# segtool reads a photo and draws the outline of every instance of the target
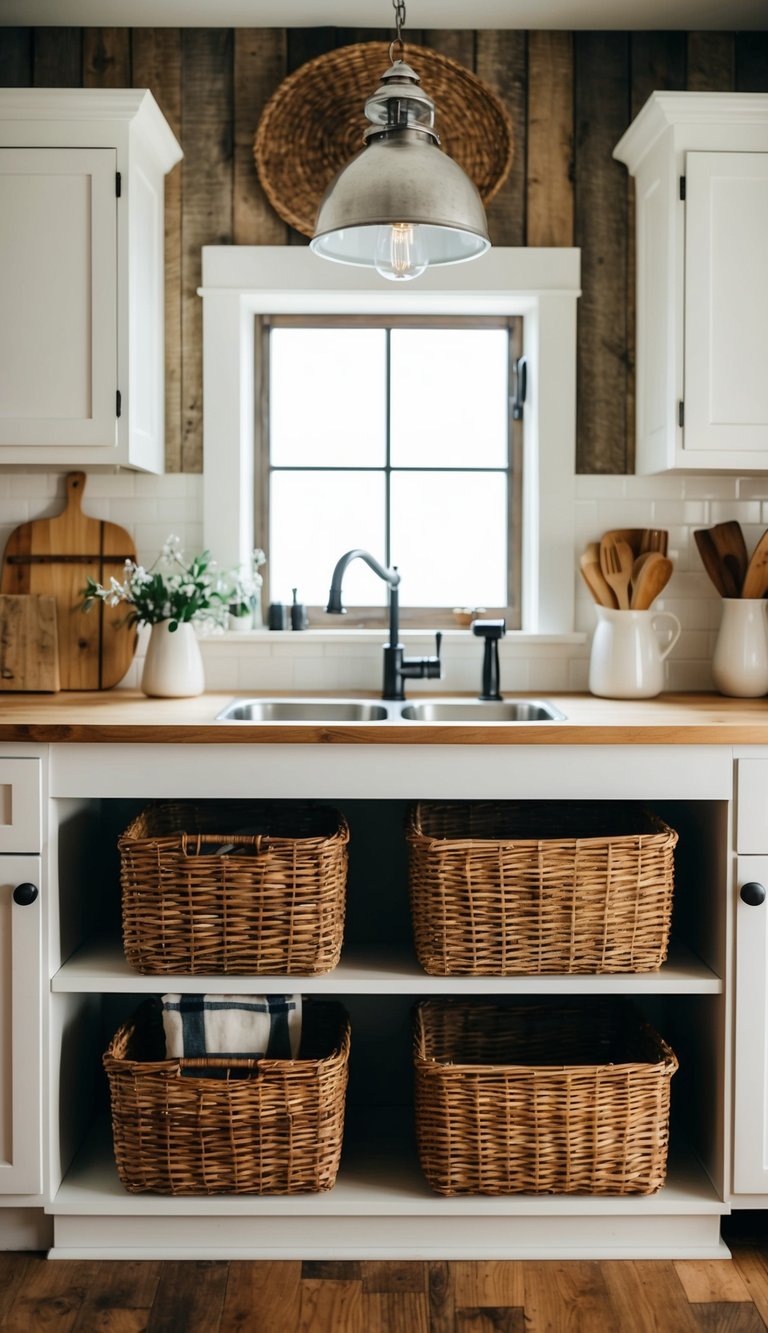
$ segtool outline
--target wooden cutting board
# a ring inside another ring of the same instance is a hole
[[[56,692],[60,687],[58,656],[56,605],[54,598],[24,595],[0,595],[0,691],[23,691]]]
[[[56,603],[60,685],[63,690],[108,689],[122,678],[132,662],[136,647],[137,629],[125,626],[126,604],[111,608],[99,603],[88,612],[81,610],[82,596],[88,576],[104,584],[113,576],[121,578],[125,559],[135,559],[135,545],[127,532],[117,525],[84,515],[81,508],[86,479],[84,472],[72,472],[66,477],[67,507],[57,516],[29,521],[13,531],[6,545],[0,582],[0,594],[31,594],[53,597]]]

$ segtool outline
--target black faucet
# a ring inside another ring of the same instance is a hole
[[[500,674],[498,645],[500,639],[506,632],[506,620],[475,620],[472,624],[472,632],[484,639],[484,655],[483,660],[481,693],[479,697],[481,701],[497,701],[503,699],[500,690]]]
[[[401,700],[405,699],[404,684],[405,678],[441,678],[442,672],[440,654],[442,634],[438,631],[436,635],[436,653],[435,657],[405,658],[403,646],[399,643],[399,598],[398,589],[400,577],[397,567],[385,568],[366,550],[355,548],[345,553],[338,561],[333,572],[327,608],[328,613],[345,614],[341,598],[341,584],[347,566],[356,558],[362,559],[389,587],[389,642],[383,647],[383,686],[382,699]]]

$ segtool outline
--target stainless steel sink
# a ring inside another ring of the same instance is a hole
[[[285,699],[235,699],[218,714],[216,720],[225,721],[258,723],[285,722],[333,723],[338,722],[369,722],[386,720],[389,715],[387,708],[382,704],[345,700]]]
[[[401,716],[405,721],[434,722],[508,723],[564,720],[565,715],[549,702],[538,700],[505,700],[498,702],[486,702],[478,700],[434,700],[428,702],[409,704],[402,707]]]

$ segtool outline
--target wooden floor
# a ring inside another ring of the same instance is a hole
[[[48,1261],[38,1255],[0,1254],[0,1330],[18,1333],[518,1333],[761,1333],[768,1328],[768,1224],[762,1213],[728,1236],[734,1261],[656,1262],[649,1261],[472,1263],[154,1262]]]

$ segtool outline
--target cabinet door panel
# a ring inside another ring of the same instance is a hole
[[[768,847],[768,759],[740,759],[738,763],[736,839],[736,850],[743,854],[759,854]]]
[[[768,153],[715,153],[689,152],[686,161],[686,219],[685,448],[732,451],[767,450],[768,446],[768,378],[765,373],[765,351],[768,335]]]
[[[25,881],[40,887],[40,857],[2,856],[0,860],[0,1194],[38,1194],[42,1182],[41,977],[41,915],[40,894],[29,906],[14,902],[13,890]]]
[[[734,1189],[736,1193],[768,1193],[768,929],[768,898],[761,904],[752,906],[742,900],[739,892],[736,914],[736,1013],[734,1071]],[[737,862],[737,892],[748,882],[758,882],[768,890],[768,856],[743,856]]]
[[[42,842],[41,819],[41,761],[35,758],[0,759],[0,853],[36,853],[41,851]]]
[[[5,313],[0,328],[0,444],[31,446],[116,446],[117,333],[116,324],[116,153],[114,149],[0,148],[0,308]]]

